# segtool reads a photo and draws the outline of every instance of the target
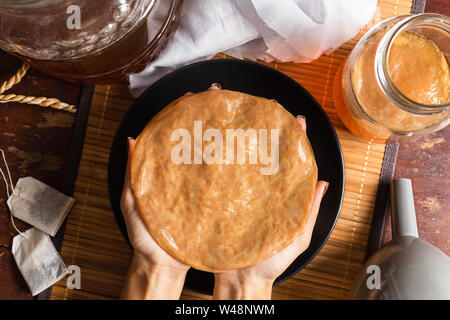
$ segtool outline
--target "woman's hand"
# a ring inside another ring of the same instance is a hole
[[[133,258],[128,272],[127,281],[121,297],[124,299],[178,299],[181,293],[187,271],[190,267],[178,261],[165,252],[153,239],[147,230],[141,218],[137,209],[136,201],[130,187],[130,160],[135,144],[135,140],[128,138],[128,160],[123,190],[121,200],[121,210],[125,220],[129,238],[134,250]]]
[[[252,267],[215,274],[215,278],[214,299],[270,299],[274,280],[283,273],[286,268],[303,252],[308,248],[318,213],[321,201],[328,187],[328,182],[323,181],[319,181],[316,186],[315,194],[314,194],[310,213],[305,226],[290,245],[283,250],[267,260],[257,265]],[[303,130],[306,130],[306,123],[304,117],[299,116],[297,118]]]

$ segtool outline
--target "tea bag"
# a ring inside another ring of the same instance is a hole
[[[37,295],[63,278],[67,273],[67,269],[61,257],[54,246],[49,236],[43,232],[35,228],[31,228],[24,232],[25,236],[17,235],[13,238],[12,247],[12,252],[19,270],[23,276],[33,296]]]
[[[22,220],[52,236],[56,234],[75,201],[72,197],[67,196],[47,185],[32,177],[27,177],[19,179],[13,192],[10,196],[7,202],[13,216]]]

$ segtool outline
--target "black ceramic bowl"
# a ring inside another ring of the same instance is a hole
[[[108,172],[108,182],[111,205],[118,224],[125,238],[127,238],[127,233],[120,207],[120,197],[122,192],[127,156],[127,137],[135,138],[139,135],[151,118],[172,101],[188,92],[200,92],[208,89],[212,83],[219,83],[223,89],[239,91],[253,95],[277,100],[281,105],[294,115],[304,115],[307,120],[307,133],[313,149],[318,167],[319,180],[325,180],[331,183],[322,202],[310,245],[286,270],[276,281],[276,285],[291,277],[307,265],[323,246],[331,233],[337,220],[342,203],[344,188],[344,165],[342,153],[336,133],[327,116],[315,99],[298,83],[282,73],[276,70],[258,63],[248,61],[225,59],[200,62],[189,65],[172,72],[159,80],[147,89],[136,101],[124,117],[117,132],[111,149]],[[214,282],[213,274],[191,269],[186,278],[185,287],[198,292],[212,294]]]

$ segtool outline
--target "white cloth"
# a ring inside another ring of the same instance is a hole
[[[130,92],[136,96],[143,92],[147,87],[167,73],[183,65],[210,58],[220,51],[239,58],[261,59],[269,62],[275,60],[282,61],[309,62],[317,58],[323,53],[329,53],[354,36],[370,20],[376,9],[377,0],[184,0],[178,28],[166,47],[157,58],[141,72],[130,76]]]

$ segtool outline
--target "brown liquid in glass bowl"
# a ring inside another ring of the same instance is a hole
[[[127,81],[129,74],[142,71],[148,63],[156,58],[164,47],[176,27],[180,7],[182,0],[166,1],[161,5],[167,12],[166,20],[161,23],[157,28],[150,28],[145,18],[142,23],[119,40],[106,47],[100,51],[77,58],[69,59],[47,59],[43,60],[30,58],[19,53],[11,52],[28,63],[34,68],[42,72],[71,82],[82,83],[106,83]]]

